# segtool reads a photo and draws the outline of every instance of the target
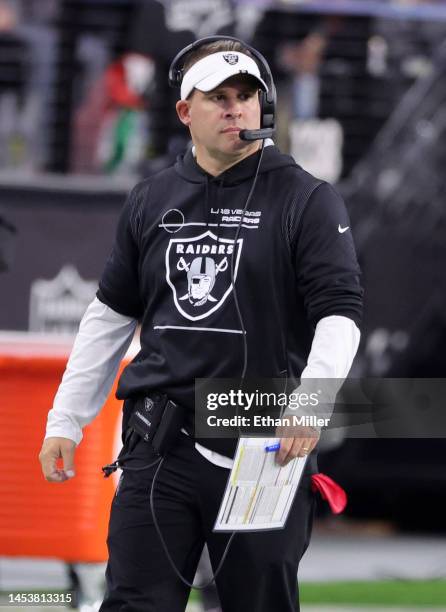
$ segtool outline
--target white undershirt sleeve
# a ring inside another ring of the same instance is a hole
[[[333,412],[336,396],[350,370],[359,345],[360,337],[360,332],[354,321],[345,316],[331,315],[320,320],[317,324],[307,364],[302,373],[300,386],[293,392],[297,394],[306,393],[307,395],[316,394],[320,402],[315,406],[308,405],[299,407],[300,414],[317,415],[324,418],[330,418]]]
[[[322,378],[337,379],[343,381],[347,376],[350,370],[359,345],[360,337],[360,331],[354,322],[345,316],[331,315],[320,320],[317,324],[307,364],[301,375],[301,379],[309,378],[324,379]]]
[[[96,298],[88,307],[82,319],[61,383],[54,399],[53,408],[49,411],[45,438],[52,437],[66,437],[79,444],[82,438],[82,428],[88,424],[97,416],[109,394],[121,362],[132,340],[137,324],[135,319],[119,314]]]

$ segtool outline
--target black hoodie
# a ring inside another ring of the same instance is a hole
[[[173,166],[138,184],[131,193],[121,214],[114,246],[99,285],[98,298],[115,311],[141,320],[141,351],[125,369],[119,381],[117,397],[126,398],[159,390],[187,409],[191,425],[194,405],[194,383],[196,378],[237,378],[243,367],[243,339],[231,284],[231,259],[234,248],[235,282],[245,328],[248,347],[247,377],[279,378],[285,375],[297,378],[305,367],[316,325],[321,318],[331,315],[344,315],[359,324],[362,310],[362,290],[359,283],[359,270],[344,202],[330,185],[314,178],[274,146],[266,146],[256,186],[236,244],[234,238],[252,184],[260,153],[256,152],[216,177],[207,174],[196,162],[190,150]],[[229,446],[214,441],[205,445],[231,456]]]

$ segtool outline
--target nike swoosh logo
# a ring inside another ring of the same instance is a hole
[[[341,234],[345,232],[349,229],[349,226],[344,227],[346,228],[341,227],[340,223],[338,226],[338,232]]]

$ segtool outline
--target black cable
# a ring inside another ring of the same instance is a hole
[[[241,229],[244,217],[247,210],[255,189],[257,181],[264,150],[264,140],[262,140],[260,153],[253,182],[244,207],[236,232],[234,240],[234,248],[231,257],[231,284],[233,291],[235,304],[240,325],[242,331],[244,359],[242,371],[240,379],[240,386],[242,385],[246,375],[248,360],[248,347],[244,322],[239,303],[234,276],[234,258],[237,242]],[[241,433],[238,416],[238,405],[236,405],[237,426],[239,437],[241,437]]]
[[[104,473],[104,477],[106,478],[110,476],[114,472],[118,469],[125,471],[142,471],[147,469],[158,463],[162,459],[159,456],[154,462],[138,467],[132,467],[123,465],[122,462],[132,458],[131,454],[127,453],[112,463],[101,468]]]
[[[150,493],[150,506],[154,523],[156,529],[166,555],[171,565],[179,579],[187,586],[196,589],[201,590],[207,587],[214,582],[222,567],[228,553],[230,545],[237,532],[232,532],[231,537],[230,537],[216,570],[211,579],[207,582],[201,585],[195,585],[186,580],[178,569],[169,552],[156,517],[154,505],[154,491],[156,479],[161,468],[165,458],[163,456],[153,478]]]
[[[234,277],[234,258],[236,250],[237,241],[240,233],[245,214],[253,195],[257,181],[264,150],[264,141],[262,140],[260,153],[253,182],[242,213],[239,221],[234,240],[234,248],[231,257],[231,284],[233,291],[235,303],[243,338],[244,358],[241,379],[243,381],[246,375],[248,359],[248,348],[244,323],[240,307]]]
[[[125,471],[140,471],[145,470],[155,465],[160,462],[162,458],[159,456],[156,460],[149,464],[139,467],[121,466],[117,466],[121,469]]]

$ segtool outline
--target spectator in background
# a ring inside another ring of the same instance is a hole
[[[132,54],[126,54],[108,65],[104,72],[87,87],[85,98],[75,113],[72,137],[73,147],[71,151],[71,170],[77,173],[93,173],[134,174],[144,156],[147,145],[147,128],[146,113],[150,108],[149,95],[153,88],[154,62],[150,58]]]
[[[31,9],[36,7],[36,2],[22,2],[18,0],[0,0],[0,169],[36,170],[44,166],[46,154],[46,117],[54,57],[55,37],[52,28],[47,26],[49,21],[54,15],[57,7],[55,0],[44,0],[39,3],[40,14],[37,21],[35,13],[30,13]]]
[[[18,139],[18,130],[21,112],[23,108],[25,96],[25,88],[28,77],[29,57],[29,47],[23,38],[17,30],[19,19],[19,13],[17,3],[6,0],[0,0],[0,169],[16,165],[20,156],[20,149],[21,144]]]
[[[280,116],[282,120],[282,129],[279,134],[284,140],[289,138],[289,133],[283,129],[283,124],[289,125],[289,121],[293,119],[311,119],[317,117],[319,113],[319,107],[320,85],[319,72],[325,49],[327,45],[327,35],[321,30],[313,30],[301,40],[287,40],[278,50],[278,62],[283,70],[291,76],[288,88],[288,95],[281,96],[289,107],[285,109],[282,105],[282,112]],[[289,142],[286,147],[289,150]]]

